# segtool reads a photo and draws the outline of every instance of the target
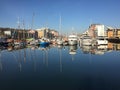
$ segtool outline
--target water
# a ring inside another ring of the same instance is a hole
[[[33,90],[120,90],[120,52],[114,48],[110,49],[111,48],[99,48],[95,46],[81,46],[83,47],[77,46],[51,46],[46,48],[38,47],[31,47],[27,48],[17,49],[10,51],[6,50],[1,50],[0,53],[0,90],[10,89],[13,90],[28,90],[26,89]]]

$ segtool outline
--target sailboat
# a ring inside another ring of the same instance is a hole
[[[43,47],[48,47],[50,43],[50,41],[46,38],[42,38],[40,42],[40,46]]]

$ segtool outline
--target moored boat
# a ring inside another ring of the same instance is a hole
[[[71,45],[77,45],[78,41],[77,35],[69,35],[68,40],[68,44]]]
[[[92,38],[89,36],[83,36],[80,41],[81,44],[84,45],[88,46],[92,45]]]
[[[41,45],[39,46],[49,46],[50,43],[49,40],[45,39],[42,39],[39,44]]]

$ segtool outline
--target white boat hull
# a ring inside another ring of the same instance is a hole
[[[61,41],[57,41],[57,43],[58,45],[62,45],[63,43],[63,41],[59,40]]]
[[[67,42],[70,44],[68,45],[77,45],[77,40],[71,40]]]
[[[88,46],[92,45],[92,40],[90,39],[81,39],[80,42],[83,46],[84,45]]]
[[[108,41],[106,40],[97,40],[97,44],[100,45],[107,45],[108,43]]]

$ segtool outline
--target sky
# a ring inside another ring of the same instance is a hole
[[[20,27],[28,29],[29,28],[38,29],[44,27],[48,27],[55,30],[60,31],[59,27],[61,27],[61,32],[66,33],[71,32],[75,32],[79,33],[80,32],[84,32],[90,25],[91,24],[103,24],[107,26],[116,27],[120,28],[120,0],[0,0],[0,27],[5,27],[18,28],[18,22],[19,20]],[[60,16],[61,18],[61,26],[60,23]],[[24,22],[24,27],[23,25]]]

